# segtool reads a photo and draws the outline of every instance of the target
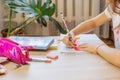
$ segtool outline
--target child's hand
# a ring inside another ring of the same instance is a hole
[[[97,47],[102,44],[104,43],[84,43],[79,45],[80,50],[87,51],[92,53],[97,54]]]
[[[63,42],[67,47],[71,47],[72,48],[76,46],[75,41],[76,41],[75,36],[71,31],[70,33],[63,38]]]

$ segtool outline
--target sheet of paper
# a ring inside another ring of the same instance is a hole
[[[97,35],[93,34],[83,34],[79,36],[76,37],[80,37],[79,42],[78,43],[80,44],[85,43],[89,43],[87,42],[92,43],[96,43],[94,42],[99,43],[103,43],[103,41],[98,38]],[[60,42],[58,47],[61,53],[77,53],[84,52],[82,51],[78,50],[80,51],[73,49],[75,48],[67,48],[64,43],[61,42],[61,44]]]

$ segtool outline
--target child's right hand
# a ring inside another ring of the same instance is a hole
[[[70,33],[66,35],[63,39],[63,43],[68,47],[72,48],[76,46],[75,42],[76,40],[74,33],[70,32]]]

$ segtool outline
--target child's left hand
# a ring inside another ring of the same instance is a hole
[[[97,54],[97,51],[96,50],[99,45],[104,44],[102,43],[84,43],[79,45],[80,50],[85,51],[91,52],[92,53]]]

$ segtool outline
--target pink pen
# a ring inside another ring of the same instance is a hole
[[[36,62],[42,62],[51,63],[53,61],[51,59],[43,58],[31,58],[31,61]]]
[[[64,24],[66,29],[68,33],[69,36],[70,34],[70,32],[66,23],[64,19],[64,17],[61,11],[61,14],[60,12],[61,16],[63,23]],[[72,37],[71,37],[69,39],[72,43]]]

